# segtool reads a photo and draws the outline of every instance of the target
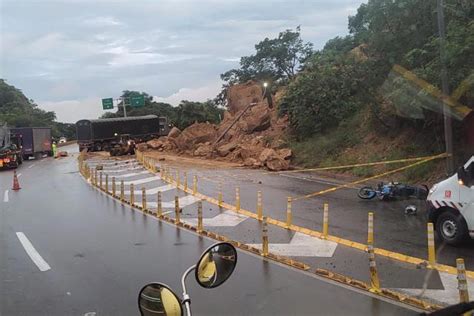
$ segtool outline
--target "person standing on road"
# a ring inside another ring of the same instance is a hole
[[[56,142],[54,142],[52,143],[52,147],[53,157],[56,158],[57,156],[57,147]]]

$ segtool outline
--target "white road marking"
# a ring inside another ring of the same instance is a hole
[[[337,243],[331,241],[323,240],[316,238],[297,232],[296,232],[293,237],[290,243],[282,244],[269,244],[269,252],[277,254],[282,256],[307,257],[332,257],[337,247]],[[262,248],[262,244],[248,244],[250,246],[258,248]]]
[[[34,167],[35,165],[35,163],[31,164],[29,167],[28,165],[28,169],[30,169]]]
[[[48,264],[41,256],[36,250],[28,239],[24,234],[23,232],[16,232],[17,236],[25,250],[33,262],[36,264],[40,271],[44,272],[50,270],[51,268]]]
[[[149,195],[154,195],[158,193],[159,192],[163,192],[171,190],[176,189],[176,187],[177,186],[168,184],[168,185],[161,186],[152,188],[146,190],[146,194]],[[140,188],[136,188],[134,192],[136,196],[137,195],[141,195],[141,190]],[[130,194],[130,190],[125,190],[125,194],[131,195]],[[120,185],[120,183],[117,184]]]
[[[20,172],[17,176],[17,178],[21,177],[22,175]]]
[[[226,211],[212,218],[203,218],[203,225],[213,227],[232,227],[236,226],[247,219],[249,217],[230,211]],[[194,226],[197,226],[197,218],[183,218],[183,221]]]
[[[143,184],[154,181],[160,180],[162,178],[159,176],[153,176],[149,177],[137,180],[128,181],[124,182],[124,185],[129,185],[133,183],[135,185]]]
[[[117,170],[103,170],[107,172],[105,173],[117,173],[130,171],[135,170],[141,169],[144,170],[143,167],[139,166],[135,166],[137,167],[123,169]],[[98,170],[99,173],[102,170]]]
[[[200,200],[200,199],[195,197],[191,195],[186,195],[188,196],[181,197],[178,199],[180,208],[182,208],[193,204]],[[163,209],[168,208],[174,208],[175,204],[174,199],[173,201],[165,202],[162,203],[162,207]],[[147,202],[147,207],[150,207],[157,208],[157,202]],[[141,201],[137,201],[136,203],[135,201],[135,205],[141,206],[142,205]]]
[[[436,301],[451,305],[459,303],[458,285],[457,276],[443,272],[439,272],[440,278],[443,284],[444,289],[427,289],[423,291],[423,289],[403,288],[398,288],[394,290],[396,290],[417,297],[421,295],[421,298],[427,298],[436,300]],[[468,287],[468,293],[474,293],[474,280],[467,277]]]
[[[9,202],[9,190],[5,190],[4,195],[4,200],[2,201],[6,202]]]
[[[133,173],[129,173],[121,175],[115,175],[115,178],[119,178],[119,179],[131,177],[139,175],[148,174],[150,173],[146,170],[144,170],[142,171]]]

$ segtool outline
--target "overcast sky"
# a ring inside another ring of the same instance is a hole
[[[254,53],[254,45],[266,37],[273,38],[281,31],[301,25],[303,40],[312,42],[317,49],[321,48],[327,40],[335,36],[347,34],[347,17],[355,13],[362,1],[352,0],[307,1],[289,0],[283,1],[249,0],[60,0],[0,0],[0,77],[20,89],[44,109],[55,111],[59,121],[74,122],[82,118],[95,118],[102,114],[100,99],[107,97],[118,97],[123,89],[145,91],[159,100],[176,105],[183,99],[201,101],[215,97],[221,86],[219,75],[227,70],[238,67],[239,57]]]

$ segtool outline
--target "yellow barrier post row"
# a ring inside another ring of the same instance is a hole
[[[202,200],[198,201],[198,219],[197,232],[200,233],[203,231],[203,222],[202,205]]]
[[[161,191],[158,191],[157,196],[157,216],[161,218],[163,214],[162,213],[162,204]]]
[[[289,197],[287,199],[287,218],[286,222],[287,228],[290,228],[292,224],[292,199],[293,198]]]
[[[134,193],[134,184],[132,184],[134,183],[130,184],[130,203],[133,207],[134,203],[135,196]]]
[[[458,286],[460,301],[461,303],[465,303],[469,302],[469,298],[468,285],[466,277],[466,273],[464,261],[461,257],[456,260]],[[465,314],[468,315],[470,314]]]
[[[267,217],[265,216],[263,217],[262,230],[262,256],[268,256],[269,251],[268,248],[269,248],[268,243],[268,236]]]
[[[108,174],[106,174],[105,179],[105,192],[108,193],[109,193],[109,187],[108,183],[109,185],[108,176],[109,178]]]
[[[122,203],[125,199],[124,184],[124,180],[121,180],[120,185],[120,201],[122,201]]]
[[[147,208],[146,193],[146,188],[144,187],[142,187],[142,210],[145,212],[147,212]]]
[[[114,177],[112,177],[112,196],[114,196],[115,198],[116,194],[116,178]]]
[[[222,183],[219,183],[218,188],[218,207],[221,208],[222,208],[223,198],[222,187]]]
[[[260,221],[262,221],[263,213],[263,206],[262,195],[262,191],[258,191],[257,194],[257,219]]]
[[[435,268],[436,264],[435,244],[434,237],[434,230],[433,223],[427,223],[427,234],[428,254],[428,268]]]
[[[240,189],[241,188],[237,187],[235,189],[235,207],[237,212],[240,211],[241,207],[240,200]]]
[[[179,200],[178,196],[175,196],[175,221],[178,225],[181,222],[180,217],[180,215]]]
[[[368,237],[367,244],[373,246],[374,242],[374,231],[373,216],[373,212],[369,212],[368,215]]]
[[[194,175],[193,180],[193,193],[191,194],[196,195],[197,193],[197,184],[198,180],[197,175]]]
[[[328,203],[324,203],[323,208],[323,228],[322,237],[323,239],[327,239],[328,235],[328,228],[329,220],[328,222],[329,217],[328,216],[329,208]]]

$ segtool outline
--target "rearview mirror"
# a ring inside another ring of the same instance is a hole
[[[225,282],[233,272],[237,262],[237,252],[234,246],[229,243],[219,243],[213,245],[204,252],[197,264],[195,271],[195,276],[198,283],[205,288],[214,288]]]
[[[158,315],[177,316],[183,316],[183,311],[181,302],[177,295],[166,285],[161,283],[150,283],[142,288],[139,293],[138,300],[139,309],[142,316],[154,316]]]

